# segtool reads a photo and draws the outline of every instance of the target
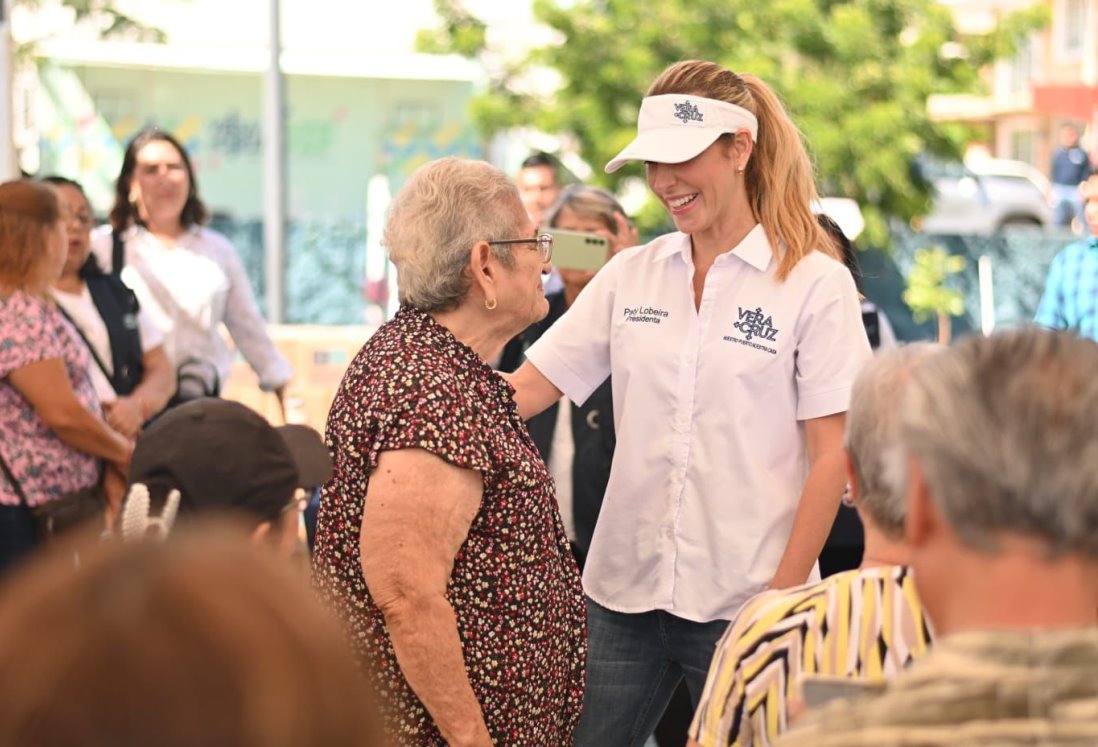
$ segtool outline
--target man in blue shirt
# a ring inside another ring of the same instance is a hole
[[[1079,136],[1074,126],[1066,124],[1061,128],[1060,146],[1054,153],[1051,166],[1051,179],[1054,203],[1054,218],[1056,225],[1069,226],[1078,214],[1080,223],[1079,231],[1085,221],[1082,212],[1082,202],[1077,188],[1090,176],[1090,160],[1087,151],[1079,145]]]
[[[1091,235],[1066,247],[1057,254],[1050,266],[1045,289],[1035,319],[1036,323],[1055,329],[1069,329],[1087,338],[1098,340],[1098,175],[1090,177],[1079,189],[1084,202],[1084,216]]]

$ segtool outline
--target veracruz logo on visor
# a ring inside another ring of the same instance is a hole
[[[685,124],[690,121],[703,122],[705,117],[699,110],[696,105],[689,101],[674,104],[675,112],[674,116]]]

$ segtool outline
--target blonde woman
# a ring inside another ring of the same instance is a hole
[[[580,404],[612,373],[616,445],[610,479],[584,572],[589,624],[588,681],[576,745],[641,745],[652,730],[678,682],[685,679],[696,704],[715,645],[739,606],[763,589],[788,587],[818,578],[814,566],[837,510],[844,483],[842,441],[845,412],[853,379],[871,355],[853,282],[810,210],[816,196],[811,166],[799,133],[774,93],[759,79],[698,60],[672,65],[653,83],[640,108],[637,138],[605,167],[612,172],[630,160],[645,162],[649,187],[669,212],[678,231],[616,255],[591,282],[566,314],[527,353],[527,362],[511,377],[521,415],[530,417],[565,395]]]

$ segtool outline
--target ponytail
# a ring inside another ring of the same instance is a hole
[[[818,199],[812,166],[801,135],[775,93],[761,79],[749,74],[741,74],[741,78],[754,100],[756,116],[759,122],[758,139],[745,173],[749,201],[754,215],[764,228],[780,261],[777,273],[779,280],[784,280],[800,260],[817,249],[841,261],[832,243],[821,229],[811,207]]]

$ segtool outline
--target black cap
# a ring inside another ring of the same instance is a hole
[[[169,410],[155,420],[138,438],[132,458],[129,483],[145,485],[153,495],[165,496],[172,488],[181,491],[180,512],[185,513],[219,510],[243,510],[266,520],[275,518],[292,500],[296,488],[314,489],[328,480],[332,470],[331,457],[319,434],[307,425],[290,425],[274,428],[261,416],[239,403],[215,398],[205,398],[189,402]]]

